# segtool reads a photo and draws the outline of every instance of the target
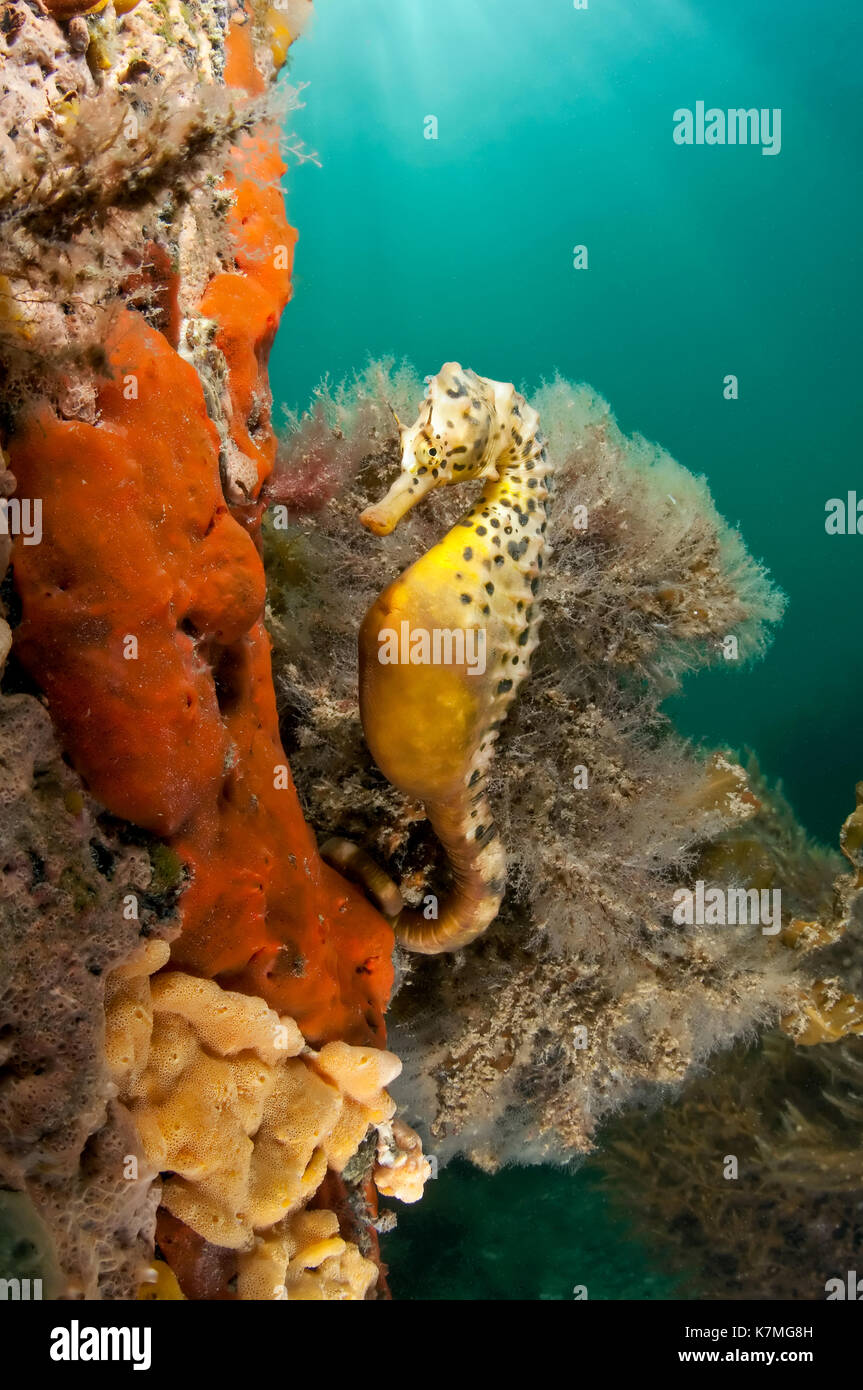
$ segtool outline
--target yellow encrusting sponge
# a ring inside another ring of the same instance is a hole
[[[377,1280],[377,1266],[341,1237],[332,1211],[304,1211],[329,1169],[340,1174],[373,1126],[379,1131],[378,1152],[393,1152],[391,1123],[397,1106],[384,1088],[402,1070],[400,1060],[389,1052],[331,1041],[318,1052],[307,1047],[294,1019],[279,1016],[258,998],[221,989],[217,983],[170,969],[154,975],[167,963],[168,946],[156,941],[144,945],[134,960],[115,972],[107,984],[106,1053],[120,1097],[133,1113],[147,1160],[164,1175],[161,1204],[174,1216],[212,1244],[240,1252],[238,1290],[240,1298],[362,1299]],[[430,1170],[414,1164],[408,1201]],[[398,1183],[380,1188],[399,1197]],[[387,1179],[395,1169],[378,1166]]]

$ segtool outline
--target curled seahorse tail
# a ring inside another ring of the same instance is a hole
[[[359,884],[382,913],[391,920],[395,920],[403,910],[403,900],[399,889],[384,869],[363,850],[351,841],[341,837],[329,837],[319,848],[320,857],[344,876]]]
[[[427,917],[424,910],[405,909],[395,924],[396,939],[405,949],[422,954],[436,954],[455,951],[467,945],[484,932],[497,917],[506,886],[506,857],[485,796],[481,794],[473,799],[453,803],[431,804],[426,807],[431,826],[446,852],[453,878],[453,886],[443,903],[439,904],[437,917]]]

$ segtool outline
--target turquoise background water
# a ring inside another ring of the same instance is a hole
[[[686,1285],[653,1263],[648,1252],[633,1238],[620,1214],[612,1210],[596,1174],[584,1169],[575,1174],[551,1169],[509,1168],[491,1177],[458,1160],[427,1185],[422,1200],[415,1208],[398,1205],[396,1230],[382,1240],[382,1255],[389,1268],[389,1284],[397,1300],[544,1300],[657,1300],[686,1296]]]
[[[318,0],[314,28],[294,49],[290,81],[310,83],[289,127],[320,155],[322,166],[293,165],[286,178],[289,214],[299,229],[294,302],[286,313],[271,362],[275,400],[301,407],[324,372],[338,379],[373,355],[407,356],[426,374],[453,357],[488,376],[532,384],[555,371],[589,382],[609,400],[623,428],[656,439],[691,470],[707,475],[717,504],[789,595],[789,613],[765,661],[743,672],[727,667],[692,679],[668,707],[682,731],[715,742],[756,749],[769,776],[781,779],[800,818],[820,838],[833,843],[863,771],[863,732],[858,714],[863,667],[858,595],[863,536],[826,536],[825,501],[863,486],[858,338],[863,306],[858,266],[861,132],[858,72],[863,22],[844,0],[595,0],[584,11],[563,0]],[[782,153],[769,158],[756,147],[680,147],[672,140],[673,112],[702,100],[716,107],[782,108]],[[519,1176],[522,1200],[544,1203],[547,1173]],[[461,1203],[463,1178],[442,1174],[432,1201]],[[740,400],[723,400],[723,377],[739,376]],[[572,249],[587,244],[590,269],[574,271]],[[438,140],[422,135],[429,114],[438,117]],[[573,1202],[594,1200],[567,1176]],[[430,1218],[409,1212],[401,1229]],[[529,1297],[566,1296],[537,1287]]]

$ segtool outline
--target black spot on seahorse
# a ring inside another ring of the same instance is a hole
[[[529,641],[529,628],[525,628],[520,634],[518,638],[518,645],[523,646]]]
[[[470,561],[473,557],[473,552],[471,547],[466,547],[463,552],[463,557],[466,561]]]
[[[479,524],[476,528],[476,532],[478,536],[483,536],[487,534],[487,528]]]
[[[513,681],[507,678],[499,681],[497,688],[497,694],[503,694],[509,692],[513,686]]]
[[[481,774],[479,769],[475,769],[472,774],[469,780],[468,785],[470,787],[475,785],[479,781]]]
[[[491,596],[494,592],[494,584],[490,581],[484,586],[487,593]]]
[[[473,601],[471,595],[463,592],[460,596],[460,599],[463,604],[469,604]]]

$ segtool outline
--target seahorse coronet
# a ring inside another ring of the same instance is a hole
[[[396,921],[396,938],[409,950],[427,954],[458,950],[476,938],[496,919],[505,890],[507,865],[486,795],[485,781],[500,727],[528,671],[537,640],[552,468],[539,428],[539,416],[511,384],[485,379],[451,361],[430,382],[415,423],[400,427],[402,469],[383,500],[363,511],[360,521],[377,535],[388,535],[411,508],[436,487],[478,479],[484,482],[482,493],[447,534],[385,589],[367,612],[360,631],[360,712],[368,746],[381,771],[393,785],[422,804],[449,861],[454,886],[439,910],[434,894],[425,900],[424,912],[405,908]]]

